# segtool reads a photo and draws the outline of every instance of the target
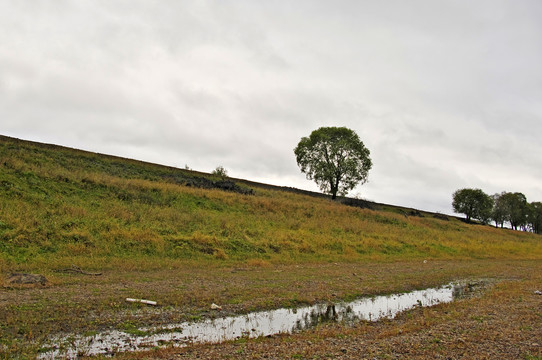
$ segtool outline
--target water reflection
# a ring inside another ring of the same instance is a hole
[[[349,303],[322,304],[294,309],[280,309],[269,311],[251,313],[246,315],[205,320],[200,322],[173,324],[159,328],[139,329],[142,331],[156,334],[144,336],[131,335],[120,331],[110,331],[87,337],[75,336],[52,338],[49,347],[56,349],[40,355],[41,359],[51,359],[60,357],[75,358],[79,355],[113,354],[119,352],[143,350],[152,347],[170,344],[181,346],[192,343],[219,342],[245,337],[249,338],[301,331],[329,321],[353,322],[362,320],[375,321],[384,318],[392,318],[398,313],[419,306],[429,306],[452,301],[454,297],[461,296],[470,289],[469,285],[450,284],[443,287],[416,291],[408,293],[360,299]],[[69,341],[69,349],[61,350],[59,344],[65,344]]]

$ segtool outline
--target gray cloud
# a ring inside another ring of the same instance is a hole
[[[542,3],[534,0],[432,1],[288,1],[268,2],[240,1],[163,1],[159,5],[145,1],[42,1],[38,3],[4,0],[0,2],[0,130],[2,134],[146,160],[209,171],[218,165],[227,167],[231,175],[277,184],[318,190],[297,168],[292,150],[301,138],[320,126],[347,126],[357,131],[371,151],[375,166],[369,176],[369,183],[353,191],[373,200],[450,213],[450,194],[459,187],[480,187],[490,193],[506,190],[524,192],[530,200],[541,200],[542,146],[538,138],[542,130],[542,68]]]

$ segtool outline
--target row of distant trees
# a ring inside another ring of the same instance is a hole
[[[529,203],[525,195],[519,192],[504,192],[491,195],[486,194],[480,189],[470,189],[467,188],[454,191],[452,205],[455,212],[465,214],[467,221],[477,220],[483,223],[488,224],[493,221],[496,227],[503,227],[506,222],[515,230],[531,231],[537,234],[542,234],[542,202],[533,202]]]

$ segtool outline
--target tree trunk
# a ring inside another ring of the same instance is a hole
[[[337,196],[338,188],[338,182],[336,183],[334,183],[334,179],[330,177],[330,188],[332,196],[332,200],[335,200]]]

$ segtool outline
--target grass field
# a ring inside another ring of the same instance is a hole
[[[532,234],[465,223],[451,216],[447,221],[422,212],[422,216],[403,216],[405,210],[391,206],[381,206],[374,210],[346,206],[323,197],[308,195],[238,180],[234,191],[224,191],[213,186],[224,180],[205,174],[70,149],[0,137],[0,269],[3,280],[11,272],[43,273],[50,282],[44,287],[5,287],[0,290],[0,350],[5,358],[32,358],[47,335],[59,332],[90,332],[108,328],[127,328],[209,316],[208,307],[211,302],[223,304],[224,313],[241,313],[257,309],[293,306],[335,299],[350,299],[365,295],[399,292],[443,284],[451,280],[471,277],[489,277],[507,282],[511,279],[534,286],[533,270],[539,272],[542,258],[542,237]],[[124,302],[125,297],[151,297],[162,305],[158,314]],[[61,271],[74,265],[88,272],[102,272],[100,277]],[[534,317],[529,326],[535,329],[541,318]],[[142,310],[131,316],[134,308]]]

